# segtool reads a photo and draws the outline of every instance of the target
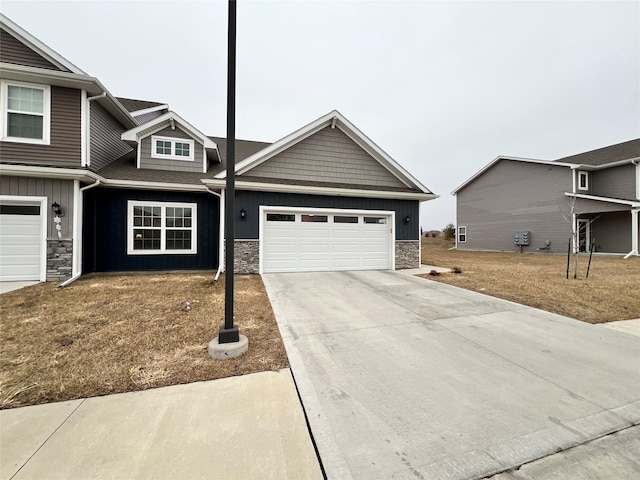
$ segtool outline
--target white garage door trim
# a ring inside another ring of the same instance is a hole
[[[0,203],[6,205],[40,206],[41,239],[40,240],[40,266],[39,281],[46,282],[46,269],[47,247],[46,239],[47,237],[48,201],[47,197],[31,196],[0,195]],[[0,250],[2,247],[0,244]],[[2,277],[0,280],[4,280]]]
[[[395,211],[374,210],[317,208],[299,207],[265,206],[260,206],[259,211],[259,274],[264,273],[265,253],[265,242],[266,214],[271,213],[308,214],[323,215],[358,216],[378,216],[387,218],[388,236],[388,268],[392,270],[395,269]]]

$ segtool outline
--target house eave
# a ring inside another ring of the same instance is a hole
[[[64,179],[86,181],[94,181],[100,178],[100,176],[88,170],[37,166],[24,165],[6,164],[0,164],[0,175],[15,176]]]
[[[241,190],[273,192],[335,196],[397,199],[425,201],[436,199],[440,196],[432,193],[406,192],[396,192],[380,190],[375,190],[329,187],[321,187],[302,185],[297,185],[256,182],[248,182],[238,179],[235,183],[236,189]],[[202,179],[203,184],[212,188],[220,189],[225,188],[225,180],[219,179]]]
[[[636,201],[628,200],[618,199],[607,197],[596,196],[587,194],[582,194],[569,192],[565,192],[565,196],[571,197],[588,200],[598,201],[608,203],[616,204],[625,205],[629,206],[633,208],[640,208],[640,202]]]

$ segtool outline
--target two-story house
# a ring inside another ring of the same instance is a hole
[[[225,252],[224,227],[226,175],[226,139],[207,136],[163,103],[113,97],[97,79],[92,78],[6,18],[1,16],[0,70],[2,110],[0,148],[0,279],[71,280],[84,273],[111,271],[221,269]],[[274,143],[236,140],[236,231],[234,248],[236,271],[245,273],[412,268],[420,264],[419,216],[420,202],[437,197],[344,117],[334,110]]]
[[[593,247],[594,251],[604,253],[638,255],[640,196],[640,138],[622,143],[552,161],[548,161],[509,157],[498,157],[452,192],[456,195],[457,223],[456,247],[460,249],[477,250],[544,252],[588,251]]]

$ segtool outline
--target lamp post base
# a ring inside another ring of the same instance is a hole
[[[220,337],[216,337],[209,343],[208,350],[209,356],[214,359],[219,360],[229,359],[238,357],[245,353],[248,349],[248,338],[243,335],[238,335],[238,341],[229,343],[220,343]]]
[[[239,341],[239,333],[237,325],[230,328],[226,328],[222,327],[219,330],[219,343],[223,344],[224,343],[233,343]]]

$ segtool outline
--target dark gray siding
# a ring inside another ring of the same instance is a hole
[[[42,68],[60,71],[67,71],[69,70],[59,68],[25,45],[3,29],[0,32],[0,57],[2,62]]]
[[[578,215],[589,213],[614,212],[619,211],[630,211],[631,207],[627,205],[624,205],[594,200],[578,199],[575,202],[574,212]]]
[[[14,163],[46,166],[81,167],[81,94],[80,90],[52,86],[51,91],[51,128],[50,145],[38,145],[9,142],[0,142],[0,157],[3,163]]]
[[[83,273],[111,271],[134,271],[214,269],[218,268],[219,246],[219,198],[210,194],[198,193],[124,190],[99,187],[85,191],[83,231]],[[127,200],[197,203],[197,254],[127,255]]]
[[[115,120],[101,105],[96,102],[92,102],[90,109],[90,169],[96,171],[102,168],[116,159],[132,150],[132,148],[125,143],[119,138],[126,129]]]
[[[247,174],[253,177],[271,178],[287,180],[313,180],[319,182],[335,183],[349,185],[360,185],[388,187],[407,187],[403,183],[338,128],[328,127],[305,139],[250,170]]]
[[[172,160],[167,160],[151,157],[151,136],[147,136],[141,140],[141,157],[140,168],[191,172],[203,172],[203,145],[186,133],[178,128],[172,129],[169,127],[152,134],[155,136],[183,139],[195,140],[194,157],[194,161]]]
[[[161,111],[156,111],[141,115],[135,117],[136,120],[139,125],[141,125],[165,113],[166,113],[166,109]]]
[[[414,200],[375,199],[369,198],[359,198],[335,196],[301,195],[295,194],[271,192],[236,191],[235,207],[236,211],[236,239],[259,239],[259,206],[279,206],[329,208],[364,210],[396,211],[396,223],[395,228],[396,240],[419,240],[419,202]],[[239,213],[244,208],[247,213],[246,220],[240,220]],[[405,218],[408,214],[411,218],[410,223],[405,223]]]
[[[467,243],[458,243],[458,249],[516,251],[512,235],[516,231],[531,231],[530,246],[524,247],[522,251],[533,251],[544,246],[546,240],[550,240],[552,252],[560,252],[564,250],[571,235],[571,215],[569,199],[563,194],[572,190],[572,172],[566,167],[502,160],[457,193],[457,226],[467,226]]]
[[[63,213],[61,227],[62,238],[72,238],[74,197],[73,180],[68,180],[50,179],[44,178],[22,177],[3,175],[0,178],[0,195],[33,196],[48,197],[48,209],[55,202],[62,206]],[[47,214],[48,215],[47,236],[50,238],[58,238],[53,219],[53,213],[50,209]]]
[[[598,215],[591,225],[591,236],[595,243],[597,252],[614,253],[627,253],[631,251],[631,212],[616,212],[614,213],[607,213]]]
[[[593,195],[632,200],[636,198],[635,173],[635,165],[630,164],[617,167],[590,172],[592,185],[591,192]]]

